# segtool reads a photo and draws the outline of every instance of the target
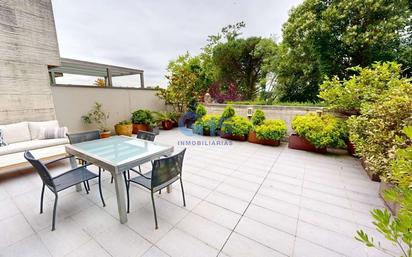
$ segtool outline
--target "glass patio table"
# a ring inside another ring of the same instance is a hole
[[[163,156],[167,156],[172,154],[174,149],[173,146],[166,145],[125,136],[113,136],[113,137],[79,143],[65,146],[67,153],[94,164],[110,172],[114,178],[120,223],[127,223],[125,191],[125,185],[122,173],[132,168],[142,164],[159,158]],[[78,167],[74,156],[70,160],[72,168]],[[78,190],[81,190],[81,185],[78,185]]]

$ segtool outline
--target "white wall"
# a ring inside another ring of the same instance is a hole
[[[57,119],[58,119],[61,126],[67,126],[70,132],[83,131],[89,129],[94,129],[95,127],[83,124],[81,116],[87,113],[93,106],[95,102],[101,103],[105,111],[109,113],[108,127],[114,132],[114,125],[118,122],[126,119],[130,119],[132,110],[141,109],[147,109],[155,111],[164,111],[165,107],[164,102],[157,97],[155,90],[134,88],[105,88],[81,86],[66,86],[59,85],[51,87],[54,100]]]

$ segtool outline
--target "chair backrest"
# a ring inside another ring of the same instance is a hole
[[[153,162],[153,166],[151,179],[151,183],[152,189],[163,184],[181,174],[182,170],[183,161],[186,149],[184,149],[179,153],[175,155],[168,157],[156,160]]]
[[[148,140],[146,141],[151,141],[153,142],[155,140],[156,134],[149,132],[144,131],[140,131],[138,132],[136,137],[139,139]]]
[[[92,130],[94,131],[90,131],[75,133],[68,133],[66,134],[69,139],[70,144],[74,144],[88,141],[100,139],[100,131],[98,130]]]
[[[40,176],[44,184],[54,188],[55,186],[52,178],[47,168],[40,160],[36,159],[35,158],[29,151],[25,151],[24,156],[24,157],[33,167]]]

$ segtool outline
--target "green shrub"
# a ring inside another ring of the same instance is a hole
[[[141,110],[137,110],[132,113],[131,121],[135,124],[146,124],[150,125],[154,123],[155,121],[151,112],[152,111],[146,110],[139,109]]]
[[[401,67],[398,63],[390,62],[385,63],[376,63],[372,65],[372,68],[365,68],[355,67],[350,69],[358,73],[350,78],[351,79],[341,81],[336,77],[325,81],[320,87],[319,97],[323,99],[330,109],[355,114],[359,114],[362,105],[366,103],[372,103],[381,98],[381,95],[391,88],[396,87],[402,82],[401,73]]]
[[[223,112],[221,116],[223,120],[224,119],[227,119],[233,117],[235,115],[235,111],[233,107],[229,105],[225,107]]]
[[[220,115],[214,114],[207,114],[209,115],[205,115],[200,119],[198,120],[193,124],[192,129],[195,134],[199,134],[202,135],[209,132],[213,135],[219,130],[219,125]]]
[[[200,118],[207,114],[207,110],[206,109],[202,104],[198,104],[196,108],[196,109],[195,113],[197,118]]]
[[[336,147],[343,148],[345,145],[345,141],[347,138],[347,128],[345,122],[333,116],[328,114],[324,114],[320,116],[314,113],[310,113],[302,116],[297,116],[293,119],[292,123],[292,127],[298,135],[305,138],[317,148],[330,147]]]
[[[255,126],[254,130],[258,139],[269,140],[279,140],[285,136],[287,132],[287,128],[285,122],[282,120],[265,120],[262,125],[256,126]]]
[[[405,140],[404,143],[407,147],[402,149],[398,149],[395,155],[395,159],[391,163],[391,171],[387,177],[391,182],[402,187],[407,187],[412,188],[412,126],[408,126],[403,129],[403,132],[407,135],[408,139]]]
[[[129,120],[124,120],[119,122],[115,125],[130,125],[133,123]]]
[[[253,125],[256,126],[260,125],[264,122],[265,118],[265,115],[263,111],[259,109],[257,109],[254,113],[251,119]]]
[[[97,102],[95,102],[92,109],[85,115],[81,117],[84,123],[89,124],[96,124],[99,130],[103,132],[105,132],[110,131],[107,126],[107,121],[109,118],[109,114],[104,111],[103,112],[102,104]]]
[[[412,189],[405,187],[407,188],[394,188],[385,192],[384,198],[400,205],[400,209],[396,217],[390,214],[387,209],[382,210],[380,209],[376,209],[371,212],[374,220],[373,224],[378,232],[383,235],[385,239],[398,248],[399,252],[402,252],[402,256],[407,257],[412,257]],[[359,241],[363,243],[368,247],[373,247],[387,254],[389,250],[384,248],[381,242],[376,242],[373,237],[370,236],[362,230],[358,230],[355,238]]]
[[[408,123],[411,118],[412,102],[412,84],[405,79],[402,84],[392,88],[382,95],[376,102],[362,105],[360,117],[351,116],[348,120],[350,139],[354,144],[358,155],[362,157],[368,168],[372,172],[380,176],[385,181],[391,182],[391,176],[390,163],[394,160],[396,150],[405,147],[406,135],[401,131]]]
[[[175,112],[152,112],[153,119],[157,122],[155,123],[160,123],[164,121],[177,122],[178,122],[178,114]]]
[[[228,134],[232,135],[241,136],[248,134],[252,127],[252,125],[250,121],[246,118],[239,116],[234,116],[230,118],[223,121],[222,125],[221,130],[224,134]]]

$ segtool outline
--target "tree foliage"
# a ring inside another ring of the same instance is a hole
[[[398,61],[406,67],[410,67],[412,63],[411,25],[411,10],[407,0],[390,1],[386,0],[355,0],[351,1],[333,0],[305,0],[302,4],[291,11],[288,21],[283,26],[283,41],[279,47],[278,56],[273,57],[278,61],[273,71],[277,74],[278,92],[280,100],[295,101],[317,100],[318,87],[326,75],[331,77],[336,75],[342,78],[347,78],[354,72],[347,68],[356,66],[365,67],[377,61]],[[404,71],[410,74],[411,69]]]
[[[391,177],[390,164],[395,159],[395,153],[397,149],[403,148],[407,145],[406,136],[402,130],[412,120],[412,84],[409,79],[400,77],[400,70],[386,64],[379,64],[374,67],[375,72],[365,68],[360,70],[359,75],[353,76],[352,80],[360,82],[359,88],[369,87],[368,94],[361,91],[359,93],[364,95],[360,102],[360,115],[349,117],[348,122],[351,142],[355,144],[357,154],[361,156],[367,165],[369,170],[378,175],[384,180],[393,182]],[[368,81],[368,85],[361,85],[364,81]],[[346,92],[346,88],[341,89]],[[391,67],[394,69],[387,69]]]
[[[407,79],[401,77],[401,67],[398,63],[390,62],[385,63],[373,63],[371,68],[362,68],[358,66],[350,69],[352,71],[356,73],[348,79],[344,79],[341,81],[336,75],[330,80],[325,80],[321,86],[320,85],[321,90],[319,94],[320,98],[324,100],[329,109],[350,114],[359,114],[362,105],[364,104],[376,102],[379,98],[391,88],[399,86],[399,84],[407,82]]]

